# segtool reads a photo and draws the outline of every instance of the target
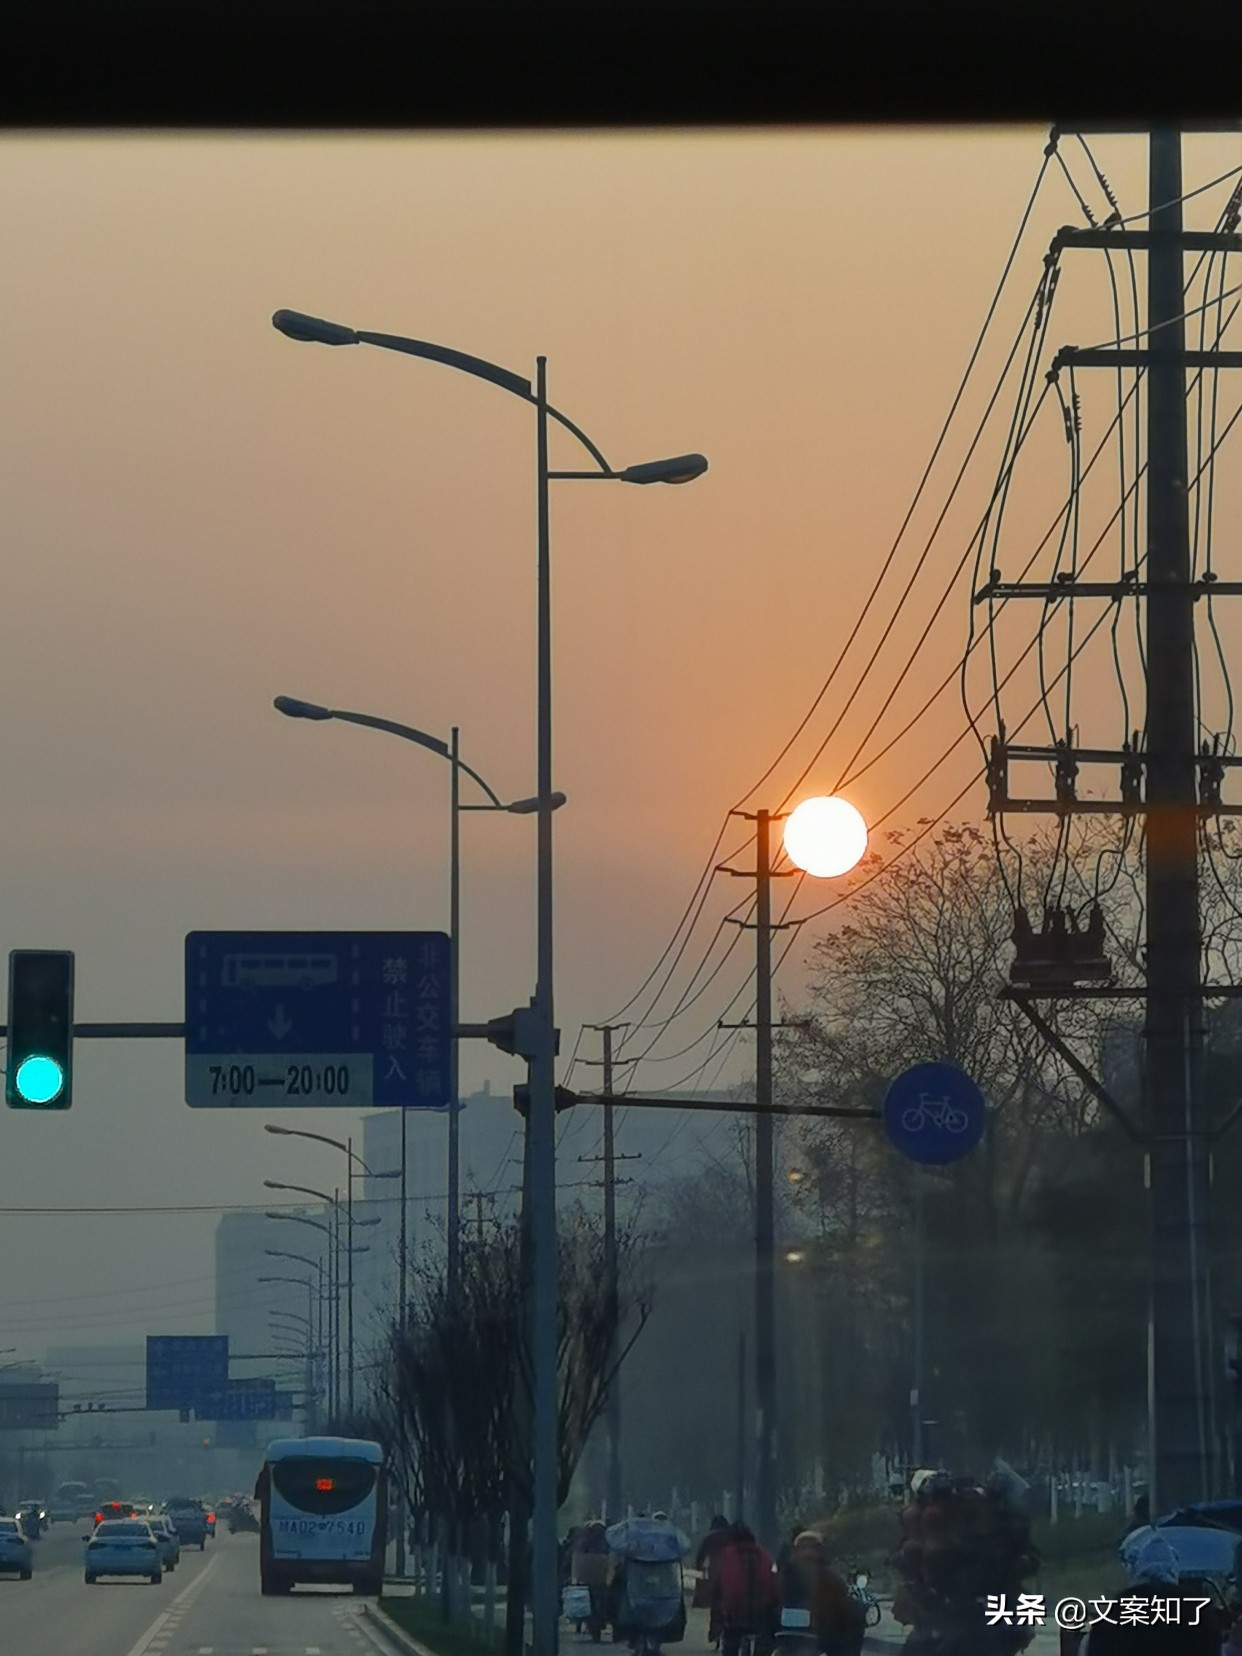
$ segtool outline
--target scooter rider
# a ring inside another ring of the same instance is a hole
[[[862,1610],[850,1593],[847,1584],[833,1568],[823,1538],[815,1531],[807,1530],[799,1533],[791,1542],[789,1558],[780,1574],[781,1607],[807,1609],[811,1616],[811,1631],[820,1650],[827,1656],[858,1656],[866,1627]]]

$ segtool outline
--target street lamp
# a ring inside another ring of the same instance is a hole
[[[354,1224],[374,1225],[381,1222],[380,1216],[356,1221],[353,1215],[353,1183],[355,1162],[369,1178],[388,1178],[401,1175],[391,1171],[375,1175],[360,1156],[352,1150],[352,1137],[342,1141],[323,1134],[266,1123],[265,1132],[284,1136],[295,1136],[326,1144],[343,1152],[347,1159],[347,1222],[351,1244]],[[352,1416],[354,1408],[354,1292],[353,1249],[349,1253],[348,1283],[347,1287],[348,1407]]]
[[[381,1221],[379,1217],[355,1219],[352,1214],[352,1200],[346,1216],[349,1240],[345,1246],[340,1241],[340,1214],[339,1187],[331,1196],[314,1188],[268,1180],[263,1180],[266,1188],[314,1196],[332,1208],[336,1230],[335,1241],[338,1312],[339,1317],[340,1271],[339,1257],[342,1251],[347,1255],[347,1397],[349,1410],[352,1414],[354,1403],[354,1373],[353,1294],[354,1280],[353,1259],[355,1254],[370,1251],[366,1245],[355,1245],[352,1241],[353,1228],[378,1225]],[[340,1350],[339,1325],[338,1321],[336,1342],[338,1359]],[[336,1385],[338,1409],[340,1401],[339,1378]]]
[[[757,946],[755,982],[756,1082],[755,1147],[755,1325],[756,1432],[755,1530],[762,1544],[776,1544],[776,1356],[774,1274],[775,1237],[772,1037],[771,882],[774,877],[790,877],[798,870],[821,878],[847,873],[866,853],[866,826],[857,810],[845,800],[818,798],[802,802],[786,819],[785,851],[794,867],[774,871],[771,865],[770,830],[773,814],[766,810],[733,812],[755,822],[756,870],[722,869],[726,873],[756,879],[755,933]]]
[[[313,1227],[325,1235],[328,1240],[326,1252],[327,1270],[328,1321],[327,1326],[327,1413],[333,1417],[339,1409],[340,1335],[340,1308],[339,1255],[335,1224],[331,1225],[303,1214],[268,1210],[264,1216],[271,1220],[294,1222]]]
[[[453,727],[448,743],[413,726],[365,714],[335,709],[293,697],[277,696],[272,705],[285,716],[319,722],[335,720],[384,731],[411,742],[449,760],[452,767],[450,833],[450,863],[451,1023],[454,1031],[451,1056],[448,1159],[447,1292],[450,1305],[455,1302],[460,1258],[460,1109],[458,1079],[459,1045],[456,1030],[460,1014],[460,847],[459,816],[462,811],[497,811],[526,816],[538,812],[538,797],[522,798],[505,803],[476,770],[461,760],[458,750],[459,727]],[[408,1156],[405,1110],[402,1114],[401,1152],[400,1321],[404,1328],[408,1307],[406,1188]],[[488,804],[460,804],[460,773],[465,771],[487,795]],[[555,811],[567,802],[564,793],[552,793],[552,807]]]
[[[271,318],[276,329],[293,340],[335,345],[368,344],[429,360],[482,379],[520,398],[536,410],[537,534],[537,963],[535,992],[512,1048],[528,1065],[526,1216],[531,1253],[530,1304],[534,1404],[533,1435],[532,1607],[534,1656],[555,1656],[559,1611],[557,1505],[558,1462],[556,1149],[555,1144],[555,1063],[557,1046],[553,990],[553,917],[551,603],[549,483],[553,480],[613,480],[637,485],[686,483],[704,474],[708,463],[701,454],[688,454],[614,470],[583,430],[548,402],[546,357],[537,357],[535,383],[494,363],[438,344],[356,329],[289,310],[279,310]],[[573,435],[595,464],[594,471],[550,471],[548,456],[548,420],[554,420]]]
[[[321,1258],[316,1258],[292,1251],[265,1247],[264,1252],[266,1256],[278,1259],[295,1261],[304,1264],[317,1273],[318,1287],[316,1298],[317,1310],[317,1326],[316,1335],[317,1345],[322,1353],[326,1343],[326,1316],[323,1262]]]

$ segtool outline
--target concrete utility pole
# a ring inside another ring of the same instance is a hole
[[[755,1294],[757,1447],[755,1490],[756,1533],[763,1544],[774,1547],[776,1536],[775,1440],[776,1374],[774,1286],[774,1154],[772,1102],[770,817],[766,809],[756,812],[756,880],[757,888],[755,1189],[756,1193],[756,1237]]]
[[[796,875],[797,869],[774,871],[771,866],[770,826],[781,817],[762,809],[754,813],[734,812],[755,823],[756,863],[754,874],[721,865],[721,872],[756,879],[755,929],[756,933],[755,1012],[756,1051],[755,1112],[755,1343],[756,1437],[754,1530],[762,1545],[775,1548],[777,1540],[776,1497],[776,1383],[774,1247],[775,1237],[774,1188],[774,1123],[772,1061],[771,879]]]
[[[617,1251],[616,1247],[614,1110],[610,1101],[604,1108],[604,1209],[608,1312],[611,1322],[608,1362],[613,1371],[608,1390],[607,1413],[608,1460],[606,1484],[607,1513],[619,1517],[621,1509],[620,1441],[621,1423],[620,1383],[615,1368],[619,1344],[617,1322],[619,1304]],[[613,1088],[612,1027],[603,1030],[603,1085],[605,1094],[611,1099]]]
[[[621,1431],[621,1405],[619,1376],[616,1371],[620,1346],[618,1319],[619,1295],[615,1197],[616,1184],[615,1165],[617,1160],[641,1159],[639,1154],[617,1156],[615,1148],[613,1062],[613,1034],[626,1025],[583,1026],[598,1030],[603,1036],[603,1131],[605,1264],[612,1330],[607,1362],[613,1377],[609,1387],[606,1409],[607,1463],[605,1486],[605,1511],[610,1518],[619,1518],[622,1511],[620,1455]],[[579,1157],[583,1161],[597,1161],[599,1157]]]
[[[1209,1497],[1214,1432],[1207,1400],[1211,1337],[1207,1314],[1208,1142],[1202,1083],[1201,931],[1198,865],[1198,739],[1194,673],[1194,602],[1189,547],[1181,134],[1162,127],[1151,132],[1149,158],[1150,253],[1148,262],[1147,497],[1148,598],[1146,607],[1147,757],[1147,921],[1146,1116],[1151,1206],[1150,1422],[1153,1511]]]
[[[1145,1056],[1143,1122],[1138,1129],[1032,1003],[1115,992],[1099,983],[1112,975],[1107,961],[1059,940],[1048,915],[1038,934],[1028,919],[1011,973],[1011,998],[1144,1150],[1150,1205],[1150,1288],[1148,1336],[1149,1496],[1155,1511],[1219,1494],[1208,1235],[1211,1131],[1203,1085],[1203,968],[1198,859],[1199,822],[1206,814],[1238,816],[1242,808],[1219,797],[1226,768],[1242,762],[1217,739],[1200,747],[1195,674],[1194,604],[1198,596],[1242,595],[1242,583],[1193,576],[1188,517],[1187,370],[1207,375],[1242,366],[1242,352],[1186,348],[1187,253],[1242,253],[1236,209],[1225,213],[1225,230],[1189,231],[1184,227],[1181,132],[1171,126],[1149,131],[1149,223],[1132,230],[1117,209],[1109,226],[1058,232],[1057,247],[1140,251],[1147,256],[1147,319],[1139,346],[1063,347],[1053,367],[1136,370],[1146,399],[1146,570],[1118,583],[1006,583],[995,573],[974,600],[1109,598],[1113,602],[1142,602],[1145,611],[1146,737],[1118,751],[1078,747],[1072,725],[1052,748],[1007,743],[1002,724],[988,763],[990,814],[1048,811],[1063,819],[1084,808],[1146,818]],[[1047,761],[1057,768],[1056,799],[1012,796],[1007,766],[1014,759]],[[1118,764],[1122,797],[1079,803],[1075,779],[1080,762]],[[1219,983],[1211,993],[1236,997],[1240,986]]]

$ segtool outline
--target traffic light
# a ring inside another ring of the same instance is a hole
[[[28,1109],[67,1109],[71,1106],[73,1017],[74,955],[71,951],[15,950],[10,952],[5,1095],[9,1107]]]

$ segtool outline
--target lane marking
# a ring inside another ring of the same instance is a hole
[[[218,1554],[180,1591],[170,1605],[156,1617],[154,1621],[131,1648],[126,1656],[145,1656],[152,1644],[166,1627],[176,1610],[208,1577],[219,1561]]]

